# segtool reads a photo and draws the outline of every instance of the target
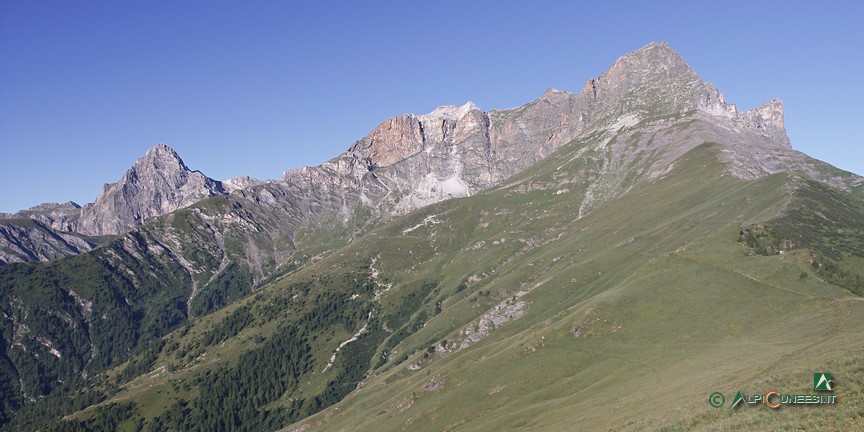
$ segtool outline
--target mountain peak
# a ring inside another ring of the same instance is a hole
[[[546,90],[541,97],[542,98],[551,98],[562,95],[567,95],[567,96],[571,95],[568,92],[553,88],[552,89],[551,87],[546,89]]]
[[[89,204],[82,209],[82,215],[78,222],[78,232],[93,235],[117,234],[121,233],[149,219],[189,205],[199,200],[224,193],[221,184],[199,172],[190,170],[174,149],[161,143],[149,148],[145,155],[137,160],[118,182],[104,185],[103,190],[94,203]]]
[[[704,82],[679,54],[666,43],[651,42],[639,49],[623,55],[606,71],[595,80],[588,80],[582,93],[596,100],[601,106],[604,116],[616,117],[623,114],[648,115],[663,115],[698,110],[721,113],[731,110],[722,100],[722,96],[711,85]]]
[[[635,52],[646,50],[653,50],[655,49],[666,50],[674,53],[675,51],[671,49],[667,41],[663,41],[659,42],[655,41],[652,41],[641,48],[636,50]]]
[[[748,127],[754,128],[782,143],[790,150],[791,146],[785,127],[784,113],[782,100],[778,99],[773,99],[760,106],[741,113],[740,117]]]
[[[692,71],[679,53],[670,47],[668,43],[664,42],[652,42],[644,46],[621,56],[610,69],[614,69],[617,67],[626,67],[625,65],[633,65],[663,67],[661,66],[679,68],[676,72]]]
[[[619,58],[619,60],[627,58],[637,58],[642,60],[646,60],[663,63],[672,63],[689,67],[679,53],[670,47],[668,43],[664,42],[651,42],[640,48],[624,55]]]
[[[139,170],[143,169],[146,170],[155,169],[160,171],[164,170],[179,171],[190,171],[177,152],[167,145],[160,143],[148,149],[144,156],[136,161],[134,168]]]

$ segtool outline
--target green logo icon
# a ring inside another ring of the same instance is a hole
[[[732,404],[731,404],[730,408],[735,408],[736,405],[741,402],[744,398],[743,394],[739,391],[738,391],[734,399]]]
[[[834,383],[830,372],[824,372],[822,373],[814,373],[814,391],[833,391]]]
[[[713,392],[709,397],[709,404],[714,408],[720,408],[725,402],[725,397],[722,393],[718,392]]]

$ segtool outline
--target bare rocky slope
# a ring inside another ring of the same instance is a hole
[[[73,233],[53,230],[37,220],[25,218],[8,219],[0,223],[0,265],[11,262],[34,261],[47,261],[88,251],[98,244],[97,240]]]

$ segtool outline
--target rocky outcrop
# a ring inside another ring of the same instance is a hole
[[[362,203],[373,205],[378,214],[403,213],[447,198],[466,196],[494,185],[530,166],[573,138],[587,126],[586,117],[574,114],[578,109],[578,97],[564,92],[550,91],[536,101],[517,109],[484,112],[471,102],[458,106],[443,106],[426,115],[408,114],[385,121],[339,156],[319,166],[289,171],[283,177],[282,182],[294,183],[309,175],[319,178],[337,176],[357,184],[366,198]],[[376,198],[374,191],[361,190],[367,185],[385,192]]]
[[[743,112],[738,118],[743,122],[746,127],[759,130],[770,137],[775,141],[783,143],[788,150],[792,149],[785,127],[783,105],[781,99],[775,99],[766,103],[759,107]]]
[[[265,181],[261,180],[248,176],[238,176],[230,178],[221,182],[222,188],[226,193],[230,193],[234,191],[243,189],[265,183]]]

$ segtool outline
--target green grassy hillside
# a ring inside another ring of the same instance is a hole
[[[820,428],[853,429],[861,424],[864,374],[859,361],[864,350],[860,334],[864,321],[864,303],[848,290],[825,282],[812,265],[813,253],[832,241],[828,237],[774,256],[754,256],[738,239],[740,226],[756,221],[789,221],[777,211],[805,214],[818,206],[826,217],[852,230],[862,227],[862,212],[846,212],[856,199],[808,183],[787,194],[798,180],[776,176],[745,184],[723,174],[707,145],[681,159],[672,173],[655,183],[639,186],[620,199],[607,203],[585,218],[574,221],[563,200],[557,205],[544,202],[543,192],[529,202],[513,202],[507,207],[526,218],[524,223],[496,221],[512,228],[536,227],[531,218],[543,220],[543,211],[554,212],[539,244],[482,279],[474,290],[490,290],[489,303],[506,302],[520,288],[538,286],[521,298],[528,302],[527,313],[491,332],[488,337],[462,351],[439,350],[426,361],[420,353],[424,344],[460,340],[467,304],[457,300],[401,347],[413,354],[408,360],[375,375],[342,403],[303,422],[321,430],[480,430],[731,429]],[[770,388],[806,393],[813,371],[832,370],[838,381],[839,406],[803,408],[732,410],[709,407],[708,395],[721,390],[730,400],[737,390],[754,393]],[[451,261],[481,268],[491,260],[477,259],[481,252],[466,248]],[[850,266],[861,253],[851,246],[845,262]],[[502,198],[501,191],[471,201],[494,200]],[[800,224],[801,234],[813,228]],[[446,265],[441,274],[453,274]]]
[[[673,170],[655,181],[634,184],[624,195],[579,218],[587,186],[556,187],[564,173],[590,172],[590,160],[577,157],[588,141],[572,143],[501,187],[472,197],[444,202],[403,216],[263,287],[253,295],[191,323],[164,338],[158,347],[103,375],[100,387],[110,398],[68,418],[64,426],[72,429],[100,424],[156,430],[273,429],[285,426],[298,430],[396,430],[751,429],[832,427],[845,430],[861,423],[864,371],[860,367],[864,305],[850,289],[827,276],[819,259],[829,259],[852,279],[862,271],[861,238],[825,234],[852,232],[864,225],[859,199],[781,174],[746,183],[725,173],[714,144],[702,145],[675,162]],[[805,393],[813,372],[833,371],[839,406],[728,410],[735,391],[757,393],[769,387]],[[816,210],[833,223],[817,236],[802,216]],[[717,410],[708,405],[708,396],[717,390],[726,394],[727,406]],[[775,244],[769,255],[759,245]]]
[[[103,399],[115,392],[115,386],[148,371],[153,358],[165,345],[164,336],[179,328],[190,319],[206,315],[251,294],[255,288],[294,270],[323,250],[331,249],[345,227],[328,219],[319,220],[322,230],[327,226],[332,237],[303,240],[303,253],[298,253],[291,237],[293,222],[243,197],[215,197],[153,220],[86,253],[50,262],[0,265],[0,392],[4,395],[0,409],[0,428],[20,429],[21,425],[34,426]],[[106,380],[103,373],[125,362],[135,355],[139,355],[118,379]]]

